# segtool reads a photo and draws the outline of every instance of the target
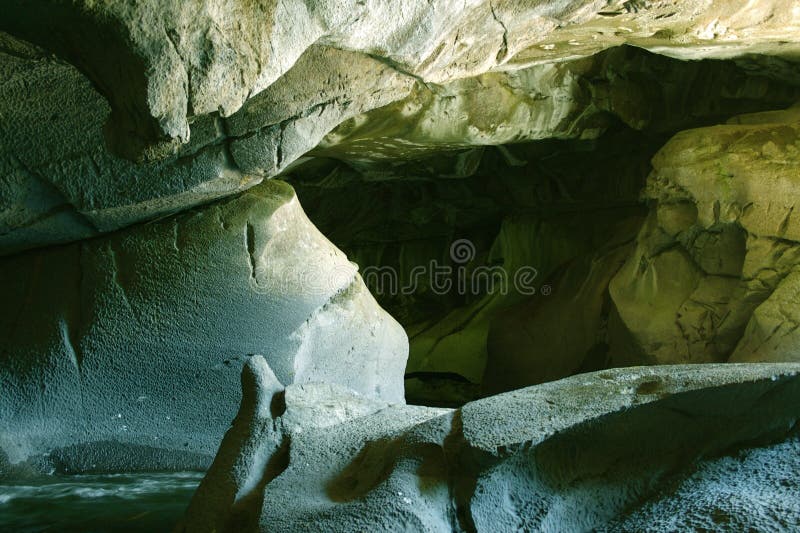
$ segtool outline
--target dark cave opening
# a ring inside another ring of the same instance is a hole
[[[409,403],[455,406],[483,396],[583,372],[650,361],[613,358],[608,350],[624,343],[614,336],[615,309],[607,285],[629,255],[653,202],[642,196],[656,153],[679,131],[723,123],[735,115],[784,108],[800,98],[800,81],[785,74],[788,66],[773,58],[754,56],[738,60],[678,61],[628,46],[600,53],[580,67],[577,87],[578,109],[550,132],[553,137],[493,145],[456,148],[436,135],[437,119],[443,130],[453,129],[448,117],[422,112],[415,118],[429,123],[424,136],[398,119],[398,103],[344,124],[330,136],[339,144],[328,146],[325,142],[287,176],[312,222],[356,263],[375,298],[407,329],[411,347],[406,376],[406,392]],[[476,290],[458,285],[459,274],[471,279],[482,269],[501,268],[509,277],[523,265],[535,269],[535,282],[529,291],[497,291],[497,285]],[[429,265],[442,265],[453,279],[448,290],[435,290]],[[455,243],[468,243],[468,259],[453,257]],[[402,146],[383,140],[401,133],[414,141]],[[517,90],[517,99],[532,97]],[[445,96],[425,95],[431,102]]]

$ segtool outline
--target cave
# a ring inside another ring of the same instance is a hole
[[[0,307],[0,530],[233,532],[280,531],[788,531],[800,529],[800,274],[800,224],[793,194],[800,191],[800,7],[796,0],[588,0],[541,2],[358,1],[69,3],[9,1],[0,28],[0,273],[4,295]]]

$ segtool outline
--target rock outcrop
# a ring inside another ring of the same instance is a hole
[[[477,397],[486,366],[496,361],[499,374],[510,357],[499,344],[493,355],[489,339],[493,326],[500,330],[505,322],[504,309],[517,304],[531,308],[546,300],[556,307],[569,304],[572,287],[554,287],[553,294],[541,295],[540,288],[557,281],[565,264],[580,262],[587,264],[605,248],[633,242],[645,212],[638,198],[649,168],[649,159],[667,139],[659,135],[642,134],[620,126],[600,139],[549,141],[472,149],[381,167],[374,161],[365,166],[315,158],[286,176],[296,188],[300,199],[315,224],[362,267],[366,283],[381,303],[407,330],[410,338],[407,390],[410,401],[437,404],[454,404]],[[559,356],[520,338],[515,354],[527,351],[524,360]],[[441,377],[465,393],[446,394],[425,392]],[[569,279],[586,286],[587,294],[600,290],[599,300],[606,301],[605,288],[596,289],[578,278],[591,269],[577,269]],[[458,239],[466,239],[472,257],[453,258],[451,248]],[[585,324],[591,347],[600,334]],[[553,341],[571,324],[566,319],[561,330],[552,330]],[[590,320],[601,324],[604,313],[599,311]],[[532,313],[520,312],[520,323],[528,321]],[[599,278],[614,275],[613,268]],[[551,373],[556,378],[567,375]]]
[[[611,351],[615,364],[704,362],[794,360],[792,311],[780,303],[792,298],[795,270],[800,252],[800,226],[793,213],[798,186],[797,173],[800,168],[800,136],[798,107],[786,111],[737,116],[727,124],[678,133],[655,157],[644,196],[654,204],[639,237],[636,249],[609,287],[617,315],[613,322]]]
[[[349,160],[396,159],[457,147],[493,145],[544,138],[595,138],[620,119],[633,128],[667,132],[725,119],[731,114],[785,106],[797,99],[795,44],[784,39],[799,16],[787,8],[788,0],[761,0],[757,9],[732,10],[721,0],[707,4],[686,0],[681,9],[662,3],[588,1],[557,4],[477,1],[457,8],[450,2],[410,2],[394,16],[382,2],[313,2],[293,7],[279,3],[218,8],[209,0],[188,9],[179,2],[138,3],[130,7],[10,1],[0,31],[0,65],[5,81],[0,87],[0,176],[0,254],[93,236],[240,192],[282,172],[309,151]],[[736,57],[735,61],[683,62],[644,52],[642,48],[686,58]]]
[[[758,528],[791,528],[798,516],[786,489],[765,484],[780,471],[790,484],[796,484],[795,457],[780,454],[798,447],[795,425],[800,409],[800,366],[794,364],[674,366],[609,370],[570,378],[477,401],[455,410],[395,405],[370,400],[331,384],[291,385],[283,389],[262,358],[251,358],[243,372],[243,402],[236,420],[223,441],[219,453],[190,506],[180,531],[282,531],[319,530],[508,531],[619,530],[620,524],[641,524],[646,516],[656,531],[669,531],[675,517],[669,510],[698,484],[697,474],[734,466],[722,474],[727,481],[743,485],[759,459],[772,461],[770,469],[760,469],[761,478],[749,481],[768,494],[744,491],[736,495],[741,506],[729,502],[721,508],[728,524],[748,524]],[[695,506],[676,523],[701,524],[720,520],[714,509]],[[743,466],[717,456],[755,445]],[[725,496],[719,484],[702,495],[709,500]],[[675,483],[683,483],[677,495],[658,492]],[[751,515],[753,508],[764,509],[763,515]]]
[[[0,64],[5,82],[0,85],[0,114],[4,116],[0,139],[0,256],[49,244],[69,242],[113,231],[141,221],[156,218],[239,193],[277,174],[319,143],[323,136],[343,120],[377,106],[385,105],[407,94],[415,81],[366,56],[322,46],[312,46],[286,75],[253,98],[234,116],[207,115],[193,120],[193,138],[172,157],[138,165],[109,153],[103,141],[103,123],[110,108],[76,69],[50,57],[41,50],[14,42],[0,34]]]
[[[368,434],[383,440],[363,457],[369,471],[377,453],[416,465],[418,445],[466,460],[467,481],[433,482],[426,515],[409,515],[386,499],[399,521],[476,529],[481,520],[513,525],[486,505],[466,503],[463,485],[479,484],[485,464],[502,471],[520,458],[488,459],[469,442],[466,414],[493,405],[490,400],[450,412],[404,406],[403,372],[417,401],[452,406],[492,393],[602,368],[650,364],[796,361],[799,356],[800,220],[794,212],[800,160],[800,107],[784,110],[800,100],[800,9],[796,0],[570,0],[525,2],[514,0],[365,0],[134,2],[7,0],[0,23],[0,279],[6,290],[0,309],[0,452],[4,463],[57,470],[205,467],[238,403],[236,380],[243,363],[265,353],[270,373],[250,368],[275,403],[251,399],[214,471],[236,473],[198,498],[222,499],[231,513],[197,520],[223,528],[239,523],[266,483],[277,496],[284,478],[306,486],[301,473],[280,472],[288,437],[334,460],[313,435],[324,414],[286,426],[300,405],[346,404],[364,416],[343,415],[332,435],[356,449]],[[355,510],[375,488],[351,468],[330,492]],[[254,467],[238,456],[241,448],[255,448],[271,474],[251,477]],[[344,465],[335,462],[313,466],[325,477]],[[393,463],[377,477],[407,475]],[[327,237],[363,268],[367,282]],[[435,459],[432,468],[454,473],[451,463]],[[544,492],[528,469],[527,487]],[[712,370],[724,382],[738,371]],[[253,416],[263,418],[263,427],[247,429]]]
[[[487,337],[487,359],[482,381],[484,392],[497,393],[554,380],[584,371],[606,368],[608,353],[604,328],[607,321],[609,302],[607,289],[610,279],[616,274],[630,252],[630,239],[640,220],[636,219],[622,229],[616,240],[598,252],[578,258],[565,268],[551,294],[540,295],[504,309],[493,318]]]
[[[475,146],[492,146],[546,139],[592,139],[614,130],[619,121],[634,130],[657,134],[670,134],[688,128],[719,123],[732,116],[758,109],[785,107],[800,99],[800,83],[795,76],[784,76],[756,60],[751,64],[714,60],[682,61],[627,46],[621,46],[585,58],[535,65],[515,70],[488,73],[435,86],[417,84],[405,98],[346,120],[322,140],[312,153],[360,162],[382,162],[412,157],[419,158],[431,153]],[[800,69],[800,63],[786,62],[788,71]]]
[[[64,457],[59,469],[109,469],[122,456],[139,453],[138,468],[174,466],[151,461],[149,449],[196,456],[195,467],[207,464],[239,403],[238,381],[242,364],[255,354],[265,353],[281,383],[324,381],[340,384],[371,398],[403,403],[403,374],[409,345],[403,329],[377,305],[360,278],[356,267],[307,220],[290,185],[273,179],[235,198],[88,241],[24,253],[0,260],[0,279],[7,292],[0,306],[0,391],[0,447],[14,463],[43,454]],[[98,464],[85,464],[79,447],[94,449]]]
[[[366,281],[381,302],[408,330],[411,344],[408,371],[411,401],[449,405],[476,396],[482,380],[494,392],[563,377],[575,371],[654,362],[639,351],[629,355],[607,292],[609,279],[617,275],[618,260],[599,266],[608,244],[630,242],[652,158],[676,131],[722,122],[740,110],[791,105],[800,97],[799,83],[766,68],[729,61],[681,61],[622,46],[587,58],[453,81],[434,88],[417,85],[407,98],[349,119],[333,131],[310,153],[314,158],[287,173],[314,222],[370,274]],[[520,267],[536,268],[535,290],[548,285],[553,294],[495,294],[472,290],[433,294],[429,278],[431,261],[456,273],[463,267],[468,278],[481,270],[501,270],[510,278]],[[734,227],[715,245],[706,237],[697,241],[708,263],[721,260],[712,254],[735,254],[739,236]],[[472,242],[476,255],[467,264],[452,263],[448,248],[462,238]],[[729,290],[718,283],[705,289],[706,298]],[[464,392],[427,394],[429,387],[460,389]],[[663,317],[671,335],[679,335],[670,316]],[[735,267],[735,257],[720,267],[724,275]],[[631,300],[644,306],[644,300],[632,295]],[[617,224],[629,228],[615,234]]]

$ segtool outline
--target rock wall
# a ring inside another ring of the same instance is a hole
[[[416,2],[398,18],[398,34],[365,31],[363,25],[385,7],[357,4],[349,9],[316,3],[312,14],[279,5],[264,6],[264,12],[215,10],[207,3],[190,12],[176,3],[83,9],[40,2],[11,2],[1,27],[15,35],[0,32],[0,65],[5,81],[0,87],[0,110],[5,118],[0,137],[0,254],[89,237],[235,194],[283,171],[316,146],[319,154],[353,160],[397,158],[456,147],[500,144],[534,139],[597,137],[619,118],[633,128],[672,133],[680,129],[720,121],[732,114],[784,106],[798,99],[792,43],[781,44],[779,27],[796,16],[778,0],[760,2],[759,14],[734,10],[726,14],[725,42],[699,37],[705,19],[718,34],[723,28],[691,1],[684,12],[656,2],[634,9],[597,2],[574,2],[557,6],[477,2],[448,15],[446,2],[432,14],[428,2]],[[731,62],[682,62],[627,47],[601,52],[626,43],[693,58],[735,56]],[[738,54],[737,32],[747,28],[747,53]],[[158,19],[164,31],[147,31],[141,26]],[[515,27],[517,17],[532,17],[532,26]],[[502,46],[518,55],[494,57]],[[275,55],[277,41],[292,48]],[[454,23],[455,34],[436,32]],[[716,46],[697,46],[696,39],[712,41]],[[133,162],[118,155],[147,155]],[[286,17],[297,17],[286,35]],[[87,35],[105,42],[88,46]],[[77,30],[82,36],[76,42],[67,37]],[[253,43],[240,32],[254,31]],[[73,64],[47,52],[54,49]],[[272,23],[285,29],[272,35]],[[326,20],[334,12],[345,19]],[[266,25],[255,32],[255,19]],[[225,37],[236,28],[236,40]],[[315,36],[307,43],[306,29]]]
[[[8,0],[0,26],[0,274],[8,296],[0,305],[0,460],[59,470],[205,466],[237,404],[236,380],[243,361],[263,353],[280,385],[326,380],[381,401],[402,402],[404,370],[415,400],[460,405],[476,397],[614,365],[797,360],[798,223],[793,202],[798,162],[798,108],[776,112],[800,100],[800,11],[795,0],[583,0],[547,2],[420,0],[197,2],[65,2]],[[515,286],[500,295],[487,288],[441,294],[426,279],[408,292],[385,293],[366,281],[411,337],[379,307],[352,263],[322,235],[326,235],[364,268],[393,268],[398,289],[432,261],[470,276],[481,269],[534,270],[533,294]],[[322,234],[304,216],[294,195],[276,176],[292,181]],[[472,246],[465,261],[451,251],[458,241]]]
[[[117,463],[136,468],[176,468],[186,464],[172,457],[175,452],[191,458],[193,468],[207,464],[239,403],[238,382],[241,366],[255,354],[263,354],[283,383],[314,381],[337,382],[372,398],[403,402],[403,375],[408,347],[404,330],[378,306],[364,285],[354,265],[310,224],[289,185],[271,180],[231,200],[78,243],[29,252],[0,260],[0,278],[7,292],[0,306],[0,338],[4,339],[0,367],[0,447],[13,463],[50,453],[60,470],[113,469]],[[94,464],[85,460],[81,454],[94,454]]]
[[[344,119],[407,94],[414,81],[369,57],[322,46],[312,46],[285,76],[252,99],[234,116],[207,115],[193,120],[193,139],[173,156],[152,162],[137,164],[109,153],[103,140],[103,123],[109,111],[108,105],[76,69],[29,45],[23,46],[0,33],[0,64],[5,82],[0,86],[0,112],[4,118],[0,137],[0,255],[56,243],[69,242],[113,231],[141,221],[157,218],[238,193],[283,170],[319,142],[326,133]],[[363,96],[351,93],[357,86],[365,90]]]
[[[644,213],[638,198],[649,168],[649,157],[667,140],[661,135],[643,135],[619,126],[597,140],[550,141],[474,149],[381,167],[372,162],[365,167],[316,159],[293,170],[289,178],[314,223],[361,265],[367,284],[382,304],[408,331],[410,342],[407,388],[411,401],[438,404],[461,403],[478,395],[486,366],[496,354],[499,374],[513,376],[502,367],[508,362],[504,347],[488,342],[494,326],[510,325],[503,309],[517,304],[530,306],[543,300],[570,301],[559,287],[550,296],[530,296],[543,286],[555,283],[566,263],[588,261],[600,250],[633,241]],[[453,242],[465,239],[472,245],[471,256],[458,261],[452,255]],[[536,347],[537,339],[519,343],[515,354],[533,348],[523,359],[527,360],[545,352]],[[481,280],[481,269],[500,269],[507,274],[503,282]],[[436,288],[431,263],[446,271],[447,288]],[[440,376],[462,392],[436,391]],[[516,287],[514,277],[518,271],[531,275],[525,287]],[[569,328],[572,321],[564,320],[561,326]],[[602,321],[599,309],[595,321]]]
[[[584,58],[536,65],[515,70],[488,73],[435,86],[417,84],[405,98],[346,120],[323,139],[313,153],[356,161],[360,163],[422,157],[433,152],[473,146],[495,146],[544,139],[590,139],[599,137],[621,122],[634,130],[672,135],[679,130],[722,122],[734,115],[770,108],[776,109],[788,106],[800,99],[800,87],[796,76],[771,68],[767,56],[753,56],[750,63],[714,60],[681,61],[628,46],[621,46]],[[800,65],[786,60],[787,73],[796,72]]]
[[[743,265],[745,232],[736,225],[704,231],[680,227],[692,216],[693,201],[665,200],[654,206],[634,249],[626,250],[641,222],[638,206],[662,193],[654,192],[672,171],[689,183],[698,170],[683,153],[700,148],[691,128],[667,143],[673,131],[719,122],[738,109],[792,103],[800,96],[798,83],[732,62],[710,61],[686,63],[622,47],[588,59],[485,76],[444,85],[445,92],[416,91],[400,102],[354,117],[337,128],[311,153],[318,157],[288,172],[314,222],[368,271],[379,274],[367,280],[383,305],[407,328],[411,342],[407,384],[413,402],[451,405],[477,397],[482,383],[485,392],[499,392],[584,371],[615,366],[687,362],[723,362],[730,356],[757,301],[749,295],[731,296]],[[467,278],[480,268],[500,268],[512,276],[521,266],[536,268],[535,290],[546,286],[552,294],[508,293],[432,291],[430,279],[414,280],[419,268],[427,272],[432,261],[456,272],[463,267]],[[449,246],[464,238],[475,248],[468,264],[453,263]],[[735,121],[791,121],[794,111],[773,111],[730,120]],[[769,161],[761,158],[739,160],[741,172],[772,173]],[[641,255],[651,256],[663,273],[655,283],[639,271]],[[702,333],[717,326],[701,324],[715,305],[728,322],[716,333]],[[620,322],[640,320],[640,328],[664,329],[633,340]],[[550,140],[466,149],[462,146],[539,137]],[[688,238],[692,262],[682,261],[676,241]],[[702,191],[710,207],[718,182],[709,178]],[[694,294],[696,277],[691,262],[709,274]],[[709,165],[725,165],[722,147],[708,157]],[[791,142],[787,154],[774,156],[792,168]],[[394,291],[380,275],[394,274]],[[750,260],[754,268],[766,268],[755,254]],[[753,205],[750,219],[759,220],[759,206]],[[342,163],[319,160],[321,156],[346,160]]]

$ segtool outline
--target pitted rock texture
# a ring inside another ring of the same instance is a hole
[[[689,489],[702,482],[745,486],[751,465],[720,471],[718,456],[760,442],[765,447],[744,453],[772,459],[774,472],[797,461],[780,453],[797,446],[794,425],[800,412],[800,366],[795,364],[679,366],[609,370],[573,377],[472,402],[457,410],[391,405],[366,399],[331,384],[290,385],[283,390],[262,358],[253,358],[243,370],[243,404],[212,466],[192,502],[178,531],[305,531],[401,530],[424,531],[537,531],[620,530],[619,523],[642,523],[642,516],[652,517],[657,531],[669,531],[671,514],[665,516],[660,506],[669,510],[678,496],[660,492],[678,481]],[[769,489],[762,481],[757,490],[737,494],[739,505],[726,505],[730,523],[748,523],[760,527],[792,528],[798,515],[785,508],[789,501],[783,488]],[[708,509],[696,509],[682,518],[713,519]],[[797,473],[783,469],[785,479],[797,484]],[[749,515],[755,505],[764,510],[762,516]]]
[[[796,437],[779,444],[751,449],[732,456],[710,460],[701,464],[693,474],[652,498],[625,516],[598,530],[604,532],[646,531],[663,532],[696,530],[732,532],[741,531],[779,531],[800,529],[800,507],[797,502],[798,481],[794,474],[800,466],[800,439]]]
[[[611,349],[616,364],[706,362],[795,360],[793,306],[786,306],[795,290],[794,273],[800,252],[800,236],[794,211],[800,156],[800,134],[798,130],[798,107],[783,111],[740,116],[730,120],[728,124],[680,132],[653,159],[654,170],[649,178],[644,197],[653,201],[651,212],[639,236],[636,249],[609,287],[616,311],[610,328],[612,340]]]
[[[117,232],[109,236],[17,255],[0,260],[0,279],[7,292],[0,307],[0,391],[0,447],[14,463],[42,454],[65,457],[64,469],[78,470],[92,465],[70,465],[70,445],[102,450],[135,447],[211,457],[239,402],[238,381],[242,364],[254,354],[265,354],[281,382],[331,381],[354,389],[368,397],[403,403],[403,375],[408,347],[405,331],[371,298],[354,265],[307,220],[290,185],[273,179],[231,200]],[[142,452],[139,468],[146,468],[150,457]]]
[[[113,112],[108,131],[112,148],[130,156],[160,157],[190,140],[190,119],[217,111],[226,117],[284,75],[313,43],[370,55],[398,70],[432,83],[473,76],[492,70],[513,69],[527,65],[587,56],[626,43],[683,58],[726,57],[756,52],[780,55],[798,51],[795,39],[800,13],[794,0],[761,0],[744,5],[734,0],[683,0],[679,2],[650,0],[560,0],[553,2],[411,0],[398,9],[392,2],[369,0],[284,2],[276,0],[224,3],[208,0],[188,4],[179,1],[122,3],[29,1],[17,0],[7,2],[0,29],[42,46],[74,63],[109,100]]]

